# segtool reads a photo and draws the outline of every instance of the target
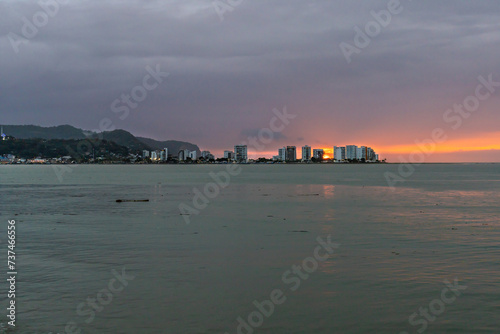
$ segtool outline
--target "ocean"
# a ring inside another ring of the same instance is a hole
[[[500,333],[500,223],[500,164],[423,164],[402,172],[402,164],[335,164],[290,165],[81,165],[76,166],[0,165],[0,245],[3,249],[0,269],[7,279],[8,225],[15,225],[15,299],[7,296],[12,284],[4,279],[0,285],[0,333],[155,333],[309,333]],[[8,310],[11,300],[15,300],[15,327],[9,326]],[[400,177],[393,187],[388,184],[387,175]]]

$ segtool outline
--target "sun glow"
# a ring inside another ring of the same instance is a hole
[[[327,154],[329,157],[333,156],[333,148],[331,147],[329,148],[321,148],[324,152],[324,156],[326,159]]]
[[[385,153],[396,154],[403,154],[417,151],[426,150],[432,153],[448,153],[472,151],[500,150],[500,132],[495,132],[479,137],[455,139],[446,141],[442,143],[431,145],[433,144],[428,144],[422,148],[417,145],[404,145],[380,147]]]

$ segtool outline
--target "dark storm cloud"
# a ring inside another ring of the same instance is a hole
[[[420,132],[439,126],[444,109],[473,91],[478,76],[497,72],[500,45],[498,13],[500,5],[499,1],[401,1],[403,10],[348,64],[338,45],[342,42],[353,44],[354,26],[364,27],[373,18],[369,12],[385,9],[389,1],[364,1],[244,0],[220,20],[211,1],[172,0],[168,1],[75,1],[61,7],[27,44],[18,44],[19,53],[15,53],[8,36],[22,36],[23,17],[30,21],[41,8],[36,1],[3,1],[0,5],[0,72],[1,123],[57,125],[66,123],[90,129],[98,128],[100,119],[110,118],[116,127],[160,139],[184,139],[215,150],[230,147],[244,139],[250,130],[267,126],[272,116],[272,109],[287,106],[289,111],[299,116],[283,132],[283,138],[306,138],[312,141],[332,144],[363,140],[391,130],[404,141],[412,142]],[[171,74],[122,120],[111,109],[112,102],[142,83],[147,73],[146,66],[157,66]],[[461,130],[470,134],[482,131],[496,131],[499,115],[491,113],[487,121],[472,121]],[[290,142],[294,146],[308,143]]]

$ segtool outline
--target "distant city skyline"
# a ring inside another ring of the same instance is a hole
[[[358,33],[381,12],[387,9],[388,0],[369,0],[360,2],[338,1],[261,0],[243,1],[222,19],[210,0],[155,2],[125,0],[119,3],[105,1],[86,4],[78,0],[61,5],[58,12],[32,36],[25,37],[26,27],[36,13],[44,13],[37,1],[6,0],[1,3],[0,64],[0,115],[2,124],[36,124],[46,126],[69,124],[91,130],[101,126],[125,129],[136,135],[161,140],[172,139],[192,142],[219,155],[257,133],[269,125],[273,109],[285,106],[297,117],[262,150],[265,156],[286,145],[328,148],[333,144],[342,145],[369,143],[391,161],[406,160],[440,129],[446,139],[432,147],[432,154],[425,154],[425,162],[500,162],[500,114],[497,109],[500,93],[498,14],[500,2],[488,0],[479,2],[447,0],[436,2],[402,1],[397,14],[372,37]],[[352,45],[355,51],[346,60],[345,45]]]

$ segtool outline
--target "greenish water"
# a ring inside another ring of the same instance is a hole
[[[415,172],[393,190],[388,186],[384,173],[397,172],[399,165],[243,165],[240,174],[231,177],[227,188],[207,192],[209,204],[190,215],[180,215],[179,205],[183,203],[194,208],[193,197],[213,180],[208,173],[225,171],[227,166],[77,166],[65,171],[59,180],[52,166],[0,166],[0,216],[1,222],[0,247],[4,248],[3,272],[7,272],[7,220],[15,219],[17,240],[16,329],[7,329],[7,282],[0,283],[2,333],[66,333],[68,324],[86,333],[238,333],[239,319],[260,324],[240,327],[240,333],[418,333],[420,329],[427,333],[498,333],[500,329],[500,231],[499,216],[500,164],[430,164],[415,167]],[[300,275],[293,272],[292,266],[311,262],[320,237],[325,241],[328,236],[339,245],[329,257],[308,273],[303,268]],[[282,291],[281,302],[260,319],[255,305],[271,299],[272,291]],[[130,278],[122,290],[106,295],[110,282],[123,269]],[[464,289],[444,294],[448,303],[443,302],[444,279],[452,283],[455,277]],[[429,307],[444,305],[444,309],[422,317],[419,309]],[[86,298],[96,298],[101,291],[100,300],[92,313]],[[149,202],[116,202],[117,199],[149,199]],[[411,324],[408,317],[417,312]]]

